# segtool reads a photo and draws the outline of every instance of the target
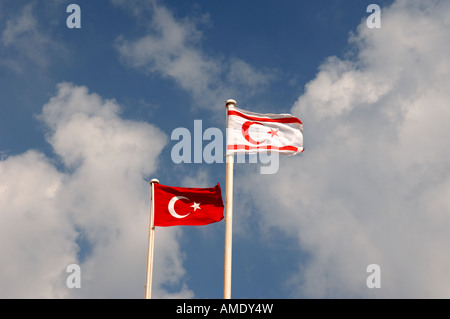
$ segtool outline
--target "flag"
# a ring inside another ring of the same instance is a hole
[[[224,218],[223,213],[224,207],[221,194],[221,189],[219,184],[212,188],[196,188],[174,187],[167,186],[156,183],[154,185],[154,226],[174,226],[185,225],[198,226],[205,225],[217,222]]]
[[[227,155],[232,155],[238,153],[255,153],[264,151],[273,151],[287,155],[293,155],[304,151],[303,144],[303,126],[300,119],[290,114],[261,114],[247,111],[233,107],[228,110],[227,145]]]

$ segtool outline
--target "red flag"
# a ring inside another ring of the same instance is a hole
[[[185,225],[198,226],[205,225],[217,222],[223,219],[223,209],[224,207],[221,194],[221,189],[219,184],[212,188],[196,188],[174,187],[167,186],[154,183],[154,226],[172,226]]]

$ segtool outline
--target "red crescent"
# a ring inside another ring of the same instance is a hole
[[[262,124],[257,122],[247,121],[242,125],[242,133],[245,139],[249,142],[253,144],[258,145],[264,142],[267,139],[265,139],[261,141],[256,141],[250,137],[248,130],[249,130],[250,126],[255,124],[265,126]]]

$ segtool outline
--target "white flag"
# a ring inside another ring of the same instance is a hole
[[[293,155],[304,151],[303,144],[303,126],[301,120],[290,114],[262,114],[246,111],[236,108],[230,108],[228,112],[227,143],[227,155],[231,155],[239,153],[254,153],[270,151],[280,152],[280,154]]]

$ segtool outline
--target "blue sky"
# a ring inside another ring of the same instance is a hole
[[[121,1],[24,1],[0,0],[0,225],[1,297],[37,298],[143,298],[148,219],[148,180],[155,177],[164,185],[211,188],[219,181],[225,198],[225,163],[176,164],[171,160],[172,130],[184,126],[193,132],[194,119],[202,119],[203,130],[213,126],[225,131],[225,100],[233,97],[241,108],[263,113],[293,113],[303,121],[305,153],[280,158],[280,170],[274,175],[260,175],[259,164],[235,164],[232,298],[449,298],[450,286],[446,273],[450,260],[442,251],[447,251],[450,202],[447,197],[450,186],[447,143],[450,94],[449,22],[450,6],[446,1],[259,1]],[[224,222],[207,226],[156,228],[154,297],[222,298]],[[82,289],[68,289],[66,267],[73,262],[81,266]],[[66,7],[73,2],[81,7],[81,29],[68,29]],[[371,264],[381,265],[381,289],[368,289],[366,267]],[[381,6],[381,28],[368,28],[366,7],[373,2]]]

